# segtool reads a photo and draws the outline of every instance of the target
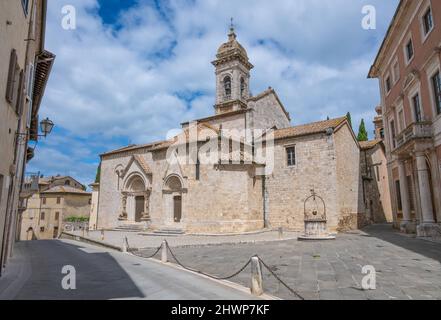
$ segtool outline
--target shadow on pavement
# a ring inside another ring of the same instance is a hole
[[[391,224],[378,224],[363,228],[362,231],[368,234],[368,236],[374,237],[390,243],[416,253],[424,256],[431,259],[441,262],[441,244],[424,240],[401,234],[393,228]]]
[[[129,276],[116,260],[108,253],[56,240],[41,240],[35,241],[20,242],[16,244],[30,257],[33,273],[15,298],[19,300],[50,300],[54,299],[61,300],[95,300],[141,298],[145,297]],[[66,290],[62,288],[62,279],[67,275],[62,273],[62,268],[68,264],[76,268],[76,290]]]

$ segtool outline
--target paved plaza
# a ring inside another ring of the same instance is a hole
[[[176,247],[172,249],[182,264],[216,276],[226,276],[233,273],[244,265],[250,257],[257,254],[280,277],[306,299],[441,299],[441,244],[403,235],[393,231],[390,225],[375,225],[359,231],[338,235],[337,240],[322,242],[302,242],[293,240],[239,244],[210,245],[189,247]],[[264,287],[267,293],[286,299],[295,299],[295,297],[264,269]],[[377,289],[366,291],[361,289],[362,273],[362,266],[373,265],[376,271]],[[250,266],[231,280],[249,287],[250,277]],[[153,249],[144,249],[144,256],[153,253]]]

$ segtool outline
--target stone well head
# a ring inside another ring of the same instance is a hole
[[[311,190],[311,195],[305,199],[304,204],[304,216],[305,234],[297,239],[302,240],[324,240],[335,239],[335,237],[330,235],[327,230],[326,204],[323,198],[316,193],[315,190]]]

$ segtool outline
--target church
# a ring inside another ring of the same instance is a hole
[[[296,126],[291,126],[291,118],[274,89],[270,88],[255,96],[250,95],[250,85],[252,65],[245,49],[238,41],[235,32],[231,27],[227,41],[220,46],[213,64],[216,78],[216,90],[215,113],[210,117],[182,123],[182,133],[172,139],[140,145],[133,145],[101,154],[101,170],[96,222],[97,229],[137,228],[157,232],[172,232],[194,234],[214,234],[241,233],[281,227],[297,231],[303,230],[305,213],[308,205],[305,201],[314,193],[324,199],[316,210],[325,212],[329,231],[334,232],[357,228],[364,217],[364,209],[360,168],[360,147],[346,117],[339,118]],[[266,156],[258,158],[254,157],[258,149]]]

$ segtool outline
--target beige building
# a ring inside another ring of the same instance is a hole
[[[249,88],[252,65],[245,50],[237,41],[235,31],[231,29],[228,41],[219,47],[215,62],[216,90],[215,115],[182,124],[183,132],[172,139],[143,145],[133,145],[102,154],[97,221],[97,229],[130,228],[150,228],[161,232],[216,233],[245,232],[280,226],[295,230],[303,230],[304,224],[305,199],[309,197],[313,190],[325,200],[329,230],[336,231],[357,228],[359,221],[364,219],[365,211],[361,193],[360,156],[359,145],[349,124],[345,117],[292,127],[290,118],[274,89],[270,88],[256,96],[251,96]],[[261,150],[263,157],[254,157]]]
[[[366,220],[363,224],[378,223],[390,223],[394,222],[390,196],[386,154],[384,142],[384,131],[381,113],[381,106],[376,109],[378,115],[374,118],[375,132],[375,136],[374,140],[365,142],[360,142],[361,156],[360,154],[361,168],[361,172],[363,183],[363,199],[366,210]]]
[[[19,194],[26,163],[33,157],[34,149],[28,145],[28,141],[38,141],[38,114],[45,88],[54,59],[54,55],[44,49],[45,22],[46,10],[46,0],[23,0],[19,1],[3,0],[0,4],[0,55],[1,59],[0,68],[0,211],[0,275],[6,265],[8,257],[12,255],[13,242],[18,236],[16,231],[20,207],[19,202]]]
[[[439,235],[441,218],[441,66],[441,2],[434,0],[413,1],[409,0],[401,0],[379,52],[369,73],[369,77],[379,79],[383,120],[385,125],[385,144],[393,212],[395,225],[405,232],[416,232],[420,236],[428,236]]]
[[[48,239],[57,238],[64,229],[72,224],[69,218],[88,218],[90,213],[91,199],[91,194],[85,191],[85,187],[80,183],[71,177],[65,176],[58,176],[45,178],[36,177],[38,182],[33,179],[25,181],[22,195],[26,208],[21,215],[20,228],[20,240],[27,240]],[[38,185],[38,189],[34,189],[34,185]]]

